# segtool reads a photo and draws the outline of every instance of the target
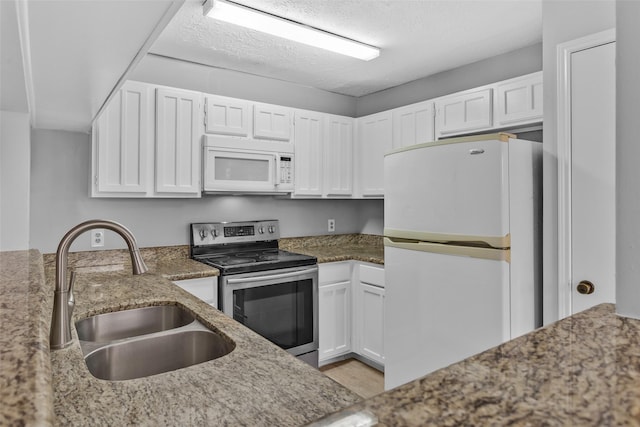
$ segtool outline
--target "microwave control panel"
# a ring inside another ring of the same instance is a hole
[[[293,160],[292,156],[280,156],[279,160],[280,174],[280,180],[279,184],[289,184],[289,185],[293,183]]]

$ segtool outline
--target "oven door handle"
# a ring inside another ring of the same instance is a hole
[[[227,278],[227,284],[231,285],[234,284],[248,283],[261,281],[268,280],[276,280],[307,274],[316,272],[318,270],[316,266],[313,268],[291,272],[278,274],[268,275],[264,275],[251,277],[241,278]]]

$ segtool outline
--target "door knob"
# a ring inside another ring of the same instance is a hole
[[[590,294],[594,292],[595,288],[594,284],[591,282],[587,280],[583,280],[581,281],[580,281],[576,288],[578,293],[583,294]]]

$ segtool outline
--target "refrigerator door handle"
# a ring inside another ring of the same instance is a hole
[[[469,152],[470,155],[475,155],[482,154],[486,151],[484,149],[480,148],[473,148],[475,149],[470,149]]]
[[[511,257],[509,248],[504,249],[448,244],[406,240],[402,239],[396,240],[390,237],[384,237],[384,246],[410,250],[444,254],[448,255],[463,256],[482,259],[510,262]]]

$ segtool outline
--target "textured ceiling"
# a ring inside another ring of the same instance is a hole
[[[380,57],[366,62],[271,36],[203,16],[201,0],[188,0],[182,7],[151,48],[151,53],[213,66],[297,83],[351,96],[362,96],[440,72],[540,42],[542,38],[541,0],[447,0],[443,1],[423,0],[234,0],[246,5],[382,48]]]

